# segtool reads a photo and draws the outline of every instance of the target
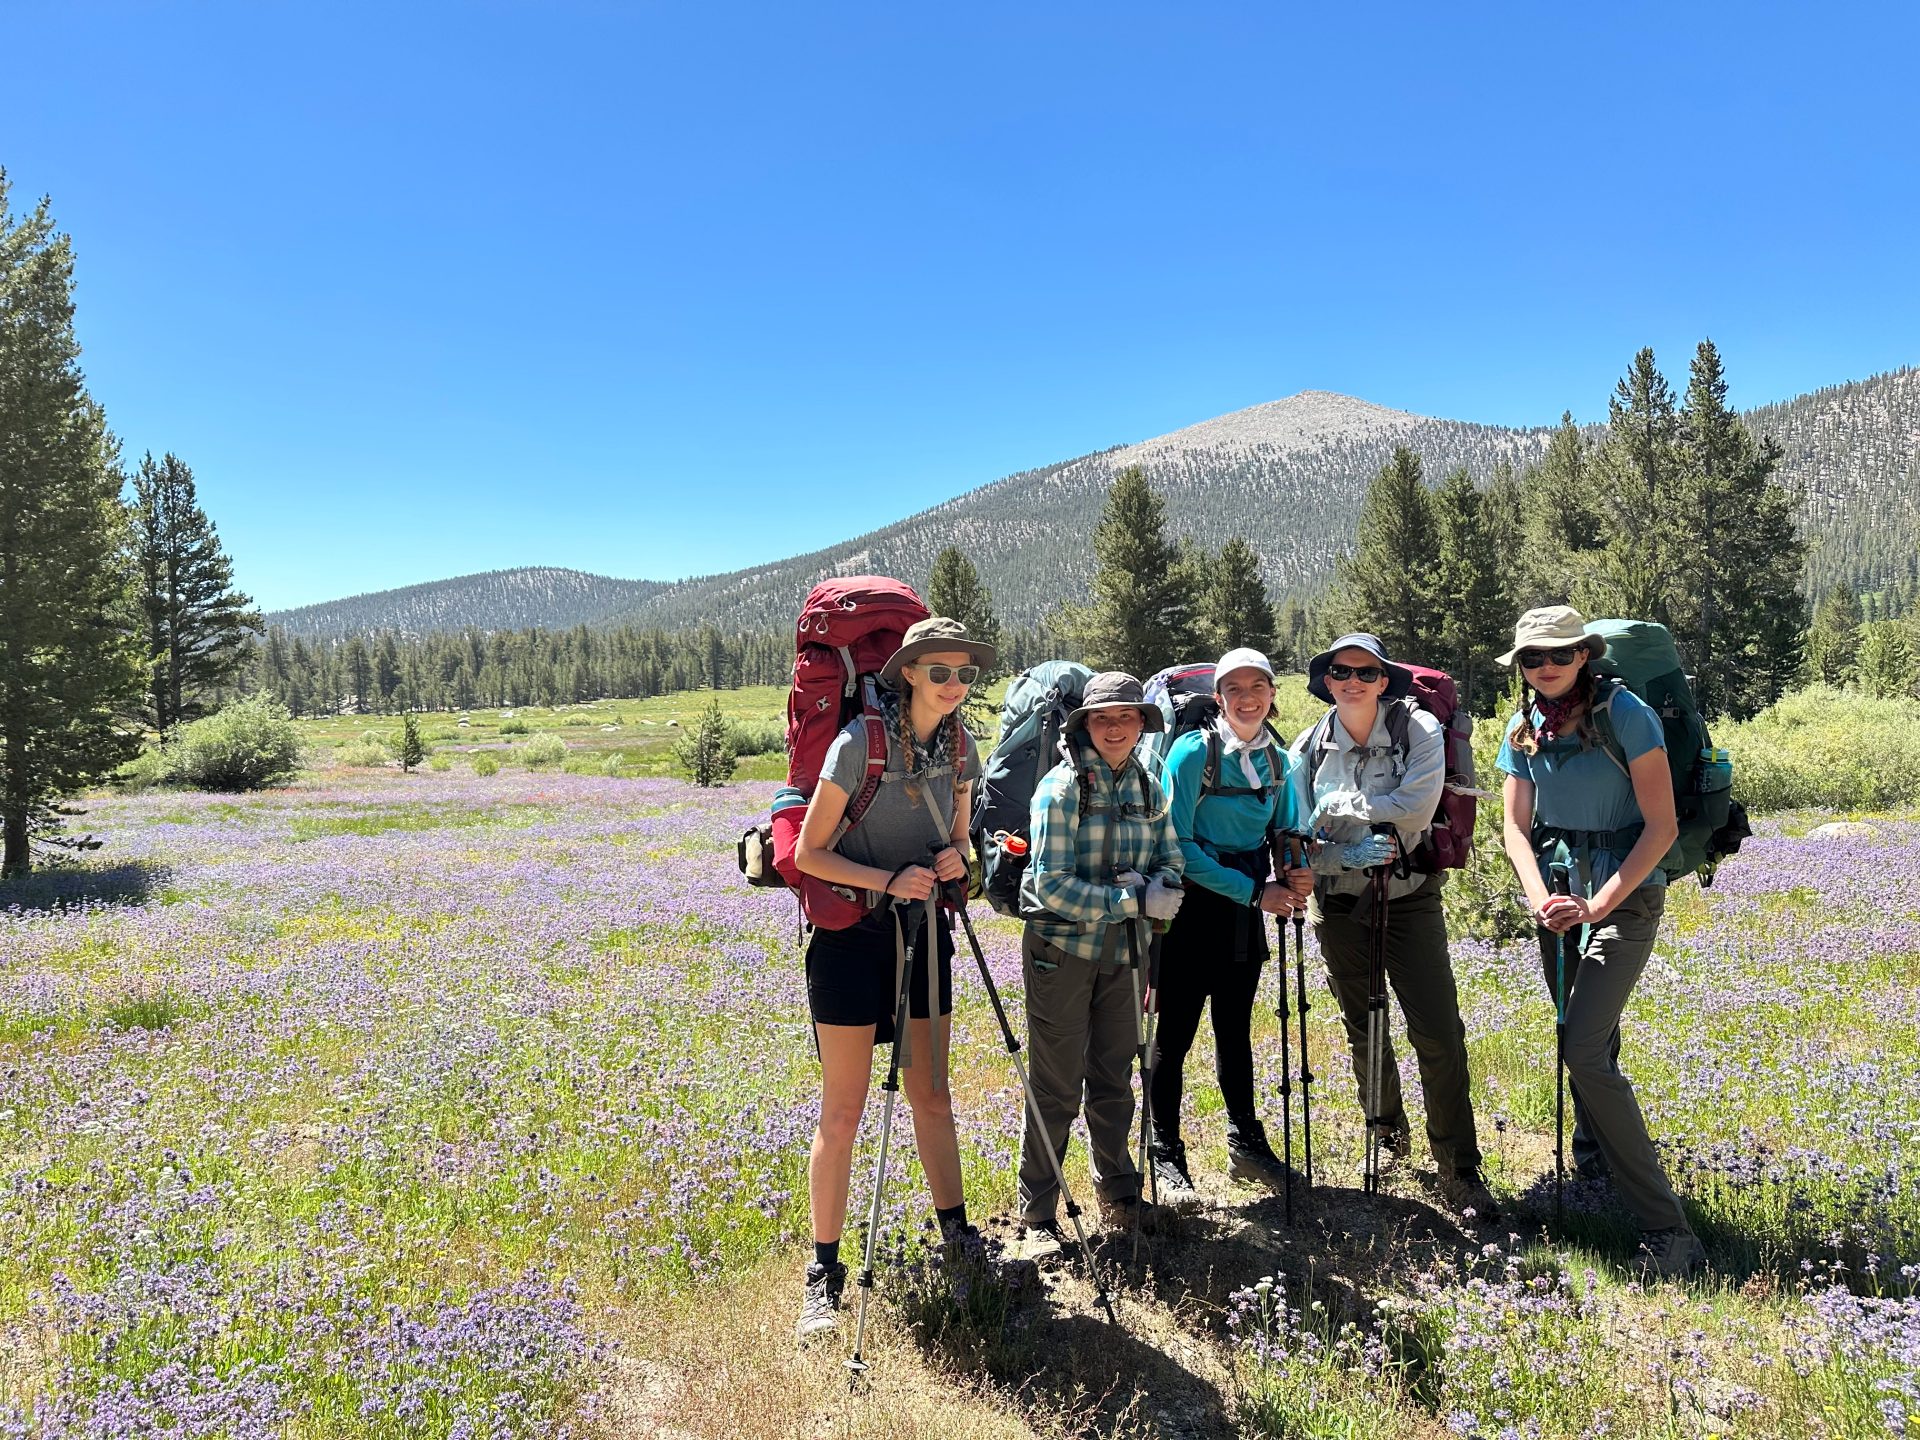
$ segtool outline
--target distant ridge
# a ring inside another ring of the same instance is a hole
[[[1003,621],[1033,625],[1063,601],[1083,599],[1092,573],[1090,539],[1114,474],[1139,464],[1167,503],[1169,531],[1213,548],[1241,535],[1263,556],[1263,576],[1275,594],[1309,591],[1323,584],[1350,543],[1364,489],[1398,444],[1421,454],[1430,482],[1462,467],[1483,484],[1501,463],[1521,468],[1543,456],[1552,428],[1516,429],[1425,417],[1325,391],[1305,391],[1149,439],[1004,477],[899,521],[825,549],[728,573],[670,582],[627,581],[555,569],[498,571],[281,612],[266,618],[299,634],[626,623],[679,629],[713,623],[727,630],[785,628],[806,588],[827,575],[891,573],[923,586],[939,549],[957,544],[977,566]],[[1920,583],[1920,369],[1908,368],[1821,390],[1745,413],[1756,434],[1772,434],[1784,448],[1781,477],[1801,493],[1803,521],[1815,545],[1808,576],[1816,594],[1842,578],[1862,590]]]
[[[599,624],[640,603],[660,588],[659,582],[613,578],[563,568],[529,567],[477,573],[270,613],[265,621],[299,636],[339,635],[387,630],[415,634],[472,627],[495,630]]]

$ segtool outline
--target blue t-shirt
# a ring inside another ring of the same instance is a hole
[[[1498,769],[1533,784],[1536,821],[1563,829],[1593,832],[1620,831],[1644,823],[1629,777],[1606,749],[1596,743],[1585,747],[1577,736],[1542,742],[1537,753],[1529,756],[1515,749],[1511,739],[1518,717],[1509,726],[1496,761]],[[1664,750],[1664,729],[1658,713],[1630,691],[1620,686],[1609,708],[1613,732],[1629,764],[1653,749]],[[1610,879],[1631,847],[1630,839],[1616,850],[1592,851],[1589,895]],[[1542,876],[1546,878],[1547,862],[1563,851],[1555,841],[1540,849]],[[1657,865],[1643,885],[1665,886],[1666,876]],[[1531,715],[1535,726],[1541,722],[1537,707]]]
[[[1290,756],[1273,743],[1246,752],[1259,783],[1269,790],[1263,799],[1255,793],[1200,795],[1208,746],[1205,728],[1179,735],[1167,754],[1165,784],[1168,791],[1173,824],[1185,862],[1185,878],[1242,905],[1250,904],[1255,883],[1248,875],[1221,863],[1215,856],[1265,848],[1270,832],[1294,825],[1292,788],[1288,783]],[[1217,787],[1246,788],[1249,784],[1238,750],[1227,750],[1224,741]]]

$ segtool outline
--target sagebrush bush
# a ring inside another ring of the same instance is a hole
[[[499,759],[491,752],[478,752],[473,755],[472,766],[476,775],[484,778],[496,775],[500,768]]]
[[[1875,697],[1818,684],[1788,695],[1749,721],[1716,724],[1713,742],[1732,751],[1736,795],[1754,812],[1809,807],[1842,810],[1885,810],[1920,805],[1920,699]]]
[[[523,763],[529,768],[542,768],[565,763],[568,748],[563,738],[557,734],[549,732],[541,732],[533,735],[518,752]]]
[[[531,728],[527,721],[517,718],[511,718],[501,722],[498,728],[498,733],[502,735],[524,735],[530,733]]]
[[[165,783],[213,791],[246,791],[284,783],[298,773],[300,753],[298,735],[287,709],[263,693],[236,701],[213,714],[180,727],[162,744],[158,765]]]
[[[786,744],[784,723],[774,721],[748,722],[735,720],[728,722],[727,733],[735,756],[742,757],[784,752]]]
[[[390,749],[382,740],[365,738],[341,745],[334,750],[334,759],[337,764],[358,767],[380,767],[390,762],[393,757]]]

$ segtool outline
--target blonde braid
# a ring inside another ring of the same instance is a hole
[[[897,742],[901,751],[906,776],[905,785],[908,796],[917,803],[921,798],[921,790],[916,775],[918,754],[910,718],[912,688],[902,675],[901,683],[902,689],[896,719]]]

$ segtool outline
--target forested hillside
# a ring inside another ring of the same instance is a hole
[[[577,624],[601,624],[662,588],[658,582],[612,578],[562,568],[530,567],[480,573],[357,596],[269,614],[267,624],[301,636],[336,636],[392,630],[408,636],[473,627],[488,631],[535,627],[565,628]]]

